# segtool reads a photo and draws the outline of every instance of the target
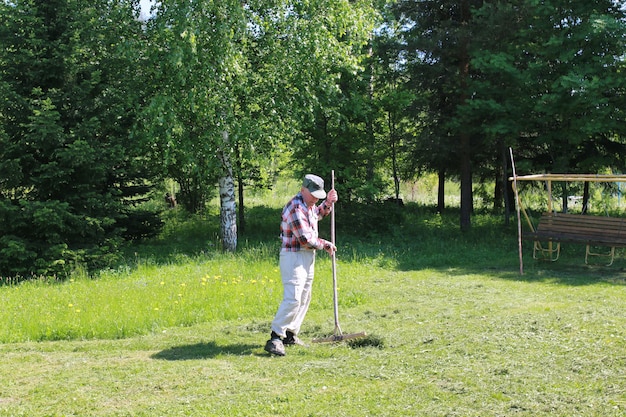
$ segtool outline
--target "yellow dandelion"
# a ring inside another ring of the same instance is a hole
[[[253,284],[257,283],[257,280],[253,280],[255,279],[251,280],[252,285]]]
[[[179,297],[183,297],[183,294],[179,293],[178,296]]]
[[[73,304],[71,303],[67,305],[69,306],[67,307],[72,308],[73,306]]]
[[[182,287],[186,287],[186,283],[181,283],[180,286]]]
[[[158,311],[159,309],[159,307],[154,307],[154,311]]]
[[[165,285],[165,283],[166,282],[162,281],[161,280],[160,285]]]
[[[80,309],[76,309],[75,311],[76,313],[80,313],[82,311]]]

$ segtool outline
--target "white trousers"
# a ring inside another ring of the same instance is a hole
[[[310,304],[312,287],[314,275],[315,251],[309,250],[303,250],[296,252],[280,251],[280,268],[283,287],[283,299],[279,307],[271,326],[272,330],[281,337],[285,337],[288,330],[297,336]]]

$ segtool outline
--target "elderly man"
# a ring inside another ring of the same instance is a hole
[[[332,209],[332,204],[336,202],[338,198],[336,191],[332,188],[326,195],[323,178],[309,173],[304,179],[300,192],[289,201],[282,211],[281,233],[282,243],[280,255],[280,269],[284,292],[282,301],[271,326],[271,335],[264,348],[268,353],[281,356],[285,356],[285,345],[303,345],[302,341],[297,336],[310,304],[313,279],[316,250],[322,249],[331,255],[335,252],[336,248],[331,242],[318,237],[318,220],[328,215]],[[325,198],[324,202],[318,205],[319,200]]]

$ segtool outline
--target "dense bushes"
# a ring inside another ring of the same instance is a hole
[[[342,231],[356,236],[369,237],[383,236],[393,234],[399,225],[403,224],[405,213],[404,207],[394,201],[379,201],[370,203],[356,203],[352,202],[344,206],[339,204],[336,216],[337,228]]]
[[[68,203],[57,201],[46,202],[21,200],[15,203],[0,200],[0,228],[2,232],[0,239],[0,276],[18,276],[25,277],[45,275],[63,278],[79,265],[94,268],[105,267],[116,260],[118,250],[125,240],[133,240],[155,236],[163,225],[160,217],[154,211],[133,209],[122,210],[116,213],[117,218],[104,216],[97,218],[82,214],[74,214]]]
[[[9,2],[0,6],[0,37],[2,44],[0,51],[0,211],[0,276],[66,275],[77,263],[98,267],[111,262],[123,240],[154,235],[159,225],[155,214],[137,210],[137,206],[149,196],[156,177],[133,131],[140,102],[145,92],[140,74],[143,69],[140,56],[132,50],[143,28],[134,16],[131,2],[69,2],[62,0],[51,0],[44,2]]]

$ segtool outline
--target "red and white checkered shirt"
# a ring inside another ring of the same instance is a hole
[[[302,194],[298,193],[284,208],[282,212],[281,231],[282,249],[286,251],[295,252],[302,250],[308,250],[323,249],[326,242],[327,241],[318,237],[318,220],[329,214],[332,208],[323,203],[317,206],[314,206],[309,209],[304,201]]]

